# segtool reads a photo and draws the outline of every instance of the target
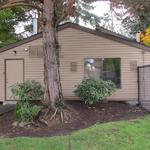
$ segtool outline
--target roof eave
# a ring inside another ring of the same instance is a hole
[[[58,27],[58,31],[59,31],[63,30],[67,28],[71,28],[79,30],[85,32],[98,36],[106,38],[120,43],[140,49],[150,52],[150,47],[144,45],[135,41],[131,41],[131,40],[126,38],[115,36],[113,32],[111,33],[113,34],[108,33],[104,33],[99,31],[99,33],[97,30],[93,30],[79,25],[72,23],[65,23],[63,24]],[[42,38],[42,33],[38,33],[38,34],[32,36],[16,43],[8,45],[7,47],[1,48],[0,49],[0,53],[8,50],[19,46],[30,42],[36,40],[40,38]]]

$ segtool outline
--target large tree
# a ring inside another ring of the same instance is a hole
[[[74,23],[79,24],[81,21],[85,23],[85,24],[89,24],[94,27],[99,24],[100,24],[102,18],[93,13],[92,11],[94,11],[95,7],[93,5],[82,0],[76,0],[76,7],[74,15],[74,17],[67,17],[69,18],[65,20],[68,20]]]
[[[9,8],[5,10],[0,11],[0,21],[1,19],[0,24],[0,47],[2,47],[15,42],[22,39],[23,38],[22,35],[18,35],[14,32],[16,31],[15,28],[20,22],[24,21],[28,21],[29,17],[26,13],[26,9],[25,9],[21,7],[12,7],[14,8]]]
[[[112,5],[117,8],[122,9],[124,9],[124,12],[120,18],[122,19],[122,23],[126,30],[127,30],[132,34],[134,34],[138,32],[138,31],[142,31],[149,26],[150,26],[150,0],[110,0]]]
[[[0,8],[3,9],[5,8],[14,6],[19,5],[32,7],[42,11],[43,34],[43,42],[44,62],[44,73],[45,93],[44,98],[45,102],[49,107],[50,109],[54,110],[58,109],[56,107],[56,103],[63,103],[63,98],[61,84],[60,80],[59,65],[59,53],[58,32],[58,25],[63,21],[69,16],[74,16],[75,10],[75,0],[0,0]],[[146,7],[146,4],[141,3],[140,6],[136,5],[136,9],[132,7],[130,7],[130,12],[135,13],[138,9],[142,9]],[[118,6],[122,5],[127,6],[127,4],[122,0],[112,0],[111,2],[115,5],[113,6]],[[95,0],[87,0],[87,2],[93,2],[97,0]],[[129,0],[125,0],[126,2]]]
[[[72,16],[70,16],[66,17],[62,22],[63,23],[68,22],[77,23],[75,24],[80,24],[81,22],[85,24],[85,25],[87,24],[93,26],[91,27],[96,27],[96,25],[100,24],[103,18],[101,17],[100,17],[91,11],[94,11],[95,7],[90,3],[86,3],[85,1],[81,0],[76,0],[76,7],[73,18]],[[43,31],[42,30],[42,15],[40,11],[38,11],[38,22],[39,32]],[[30,24],[30,28],[32,31],[32,27]]]
[[[1,34],[0,41],[3,41],[2,45],[0,42],[0,47],[5,46],[9,44],[17,41],[19,39],[24,37],[21,36],[29,36],[31,35],[33,31],[33,27],[32,20],[33,12],[38,14],[38,32],[41,32],[42,30],[42,15],[41,10],[38,10],[38,11],[31,8],[23,7],[11,7],[11,8],[0,11],[0,21],[1,19],[0,26],[0,30]],[[72,22],[78,24],[81,22],[82,22],[85,24],[89,24],[94,27],[98,24],[100,24],[102,19],[102,18],[96,15],[92,12],[95,8],[92,4],[87,3],[81,0],[76,0],[76,9],[73,17],[68,16],[63,22]],[[15,34],[15,28],[20,22],[24,27],[24,31],[20,33],[18,34],[20,35]],[[2,36],[2,34],[6,35],[4,36]],[[7,21],[7,25],[6,23]]]
[[[45,103],[49,106],[49,110],[54,110],[56,113],[57,107],[56,109],[58,103],[63,104],[63,97],[60,78],[59,65],[59,53],[58,32],[58,25],[63,21],[69,16],[74,16],[75,10],[75,0],[0,0],[0,8],[2,9],[10,7],[19,5],[24,6],[28,6],[36,9],[42,12],[43,33],[43,42],[44,62],[44,74],[45,92],[44,97]]]
[[[142,31],[146,28],[150,26],[150,0],[97,0],[100,1],[105,1],[110,2],[111,8],[110,12],[106,13],[106,14],[103,18],[104,21],[105,19],[104,27],[108,28],[111,30],[113,30],[112,14],[115,14],[114,18],[120,22],[121,22],[123,27],[120,31],[127,32],[131,34],[124,34],[127,36],[131,36],[129,37],[135,36],[136,33],[140,31]],[[96,1],[94,0],[86,0],[90,2]],[[112,24],[109,24],[110,23]]]

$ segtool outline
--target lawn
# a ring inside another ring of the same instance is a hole
[[[40,138],[36,138],[20,137],[11,139],[9,138],[0,138],[0,150],[150,150],[150,115],[147,116],[139,119],[129,121],[111,122],[113,123],[98,124],[91,127],[87,129],[84,129],[67,136],[46,137]]]

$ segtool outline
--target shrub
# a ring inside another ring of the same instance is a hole
[[[19,121],[20,120],[22,122],[33,122],[36,118],[41,110],[41,106],[32,105],[28,102],[19,102],[18,104],[17,102],[16,111],[16,115]]]
[[[91,78],[89,79],[83,80],[81,84],[78,85],[76,90],[74,91],[76,96],[80,97],[83,101],[85,101],[86,104],[92,105],[102,101],[109,96],[115,91],[116,87],[116,86],[113,82],[109,80],[110,81],[106,81],[99,79],[95,78]]]
[[[18,83],[12,86],[11,89],[12,93],[12,97],[17,100],[19,100],[16,107],[16,115],[19,120],[23,122],[33,122],[36,118],[41,110],[42,107],[40,106],[30,104],[31,100],[42,100],[43,98],[44,92],[42,86],[37,82],[33,80],[31,81],[27,80],[29,81],[27,81],[23,83]]]
[[[40,83],[33,80],[30,81],[29,79],[28,81],[26,81],[23,83],[19,83],[15,84],[11,87],[12,97],[17,100],[27,101],[30,100],[39,100],[43,99],[43,96],[44,92],[42,87]]]

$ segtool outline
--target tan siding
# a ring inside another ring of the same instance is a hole
[[[137,100],[138,95],[137,86],[137,73],[135,70],[133,71],[130,70],[130,61],[136,60],[138,64],[138,65],[142,65],[142,51],[138,49],[116,42],[100,37],[83,32],[73,29],[69,29],[62,31],[60,34],[60,39],[61,43],[63,43],[61,46],[61,52],[62,56],[61,63],[61,76],[63,88],[64,95],[66,95],[70,97],[74,95],[72,91],[74,90],[76,85],[82,81],[84,74],[84,58],[106,58],[117,57],[121,58],[121,83],[122,81],[121,89],[118,89],[116,93],[115,93],[108,99],[117,100]],[[70,62],[74,61],[72,62],[78,62],[78,72],[74,73],[75,72],[70,72]]]
[[[29,51],[25,52],[24,49],[31,45],[39,45],[40,42],[41,44],[41,39],[39,39],[34,41],[20,46],[4,52],[2,53],[0,53],[0,92],[0,101],[3,101],[5,97],[5,86],[4,79],[5,75],[4,70],[4,60],[7,59],[14,59],[23,58],[25,63],[24,62],[25,76],[25,80],[29,80],[33,79],[38,81],[42,83],[43,85],[43,60],[38,58],[36,60],[35,58],[29,59]],[[14,49],[17,52],[15,56],[13,53]]]
[[[144,63],[144,65],[150,65],[150,53],[149,52],[145,52],[143,55],[143,58],[142,59]]]
[[[60,68],[62,85],[63,89],[63,93],[65,97],[74,97],[73,91],[78,84],[82,81],[84,74],[84,58],[121,58],[121,89],[119,89],[108,99],[115,100],[137,100],[138,95],[137,84],[137,71],[130,70],[130,61],[136,60],[139,65],[143,65],[142,50],[125,45],[117,42],[100,37],[74,29],[69,28],[59,32],[59,37],[61,48],[60,52],[61,52],[60,59],[61,63]],[[29,58],[29,52],[25,52],[24,49],[32,45],[41,45],[43,40],[39,39],[34,41],[15,48],[7,51],[0,54],[0,100],[4,100],[4,59],[9,58],[25,58],[25,80],[29,80],[33,79],[38,81],[43,84],[43,60],[39,58]],[[70,72],[70,62],[77,62],[77,72]],[[150,53],[147,52],[145,55],[145,64],[150,64]],[[17,54],[13,56],[12,51],[17,50]]]

